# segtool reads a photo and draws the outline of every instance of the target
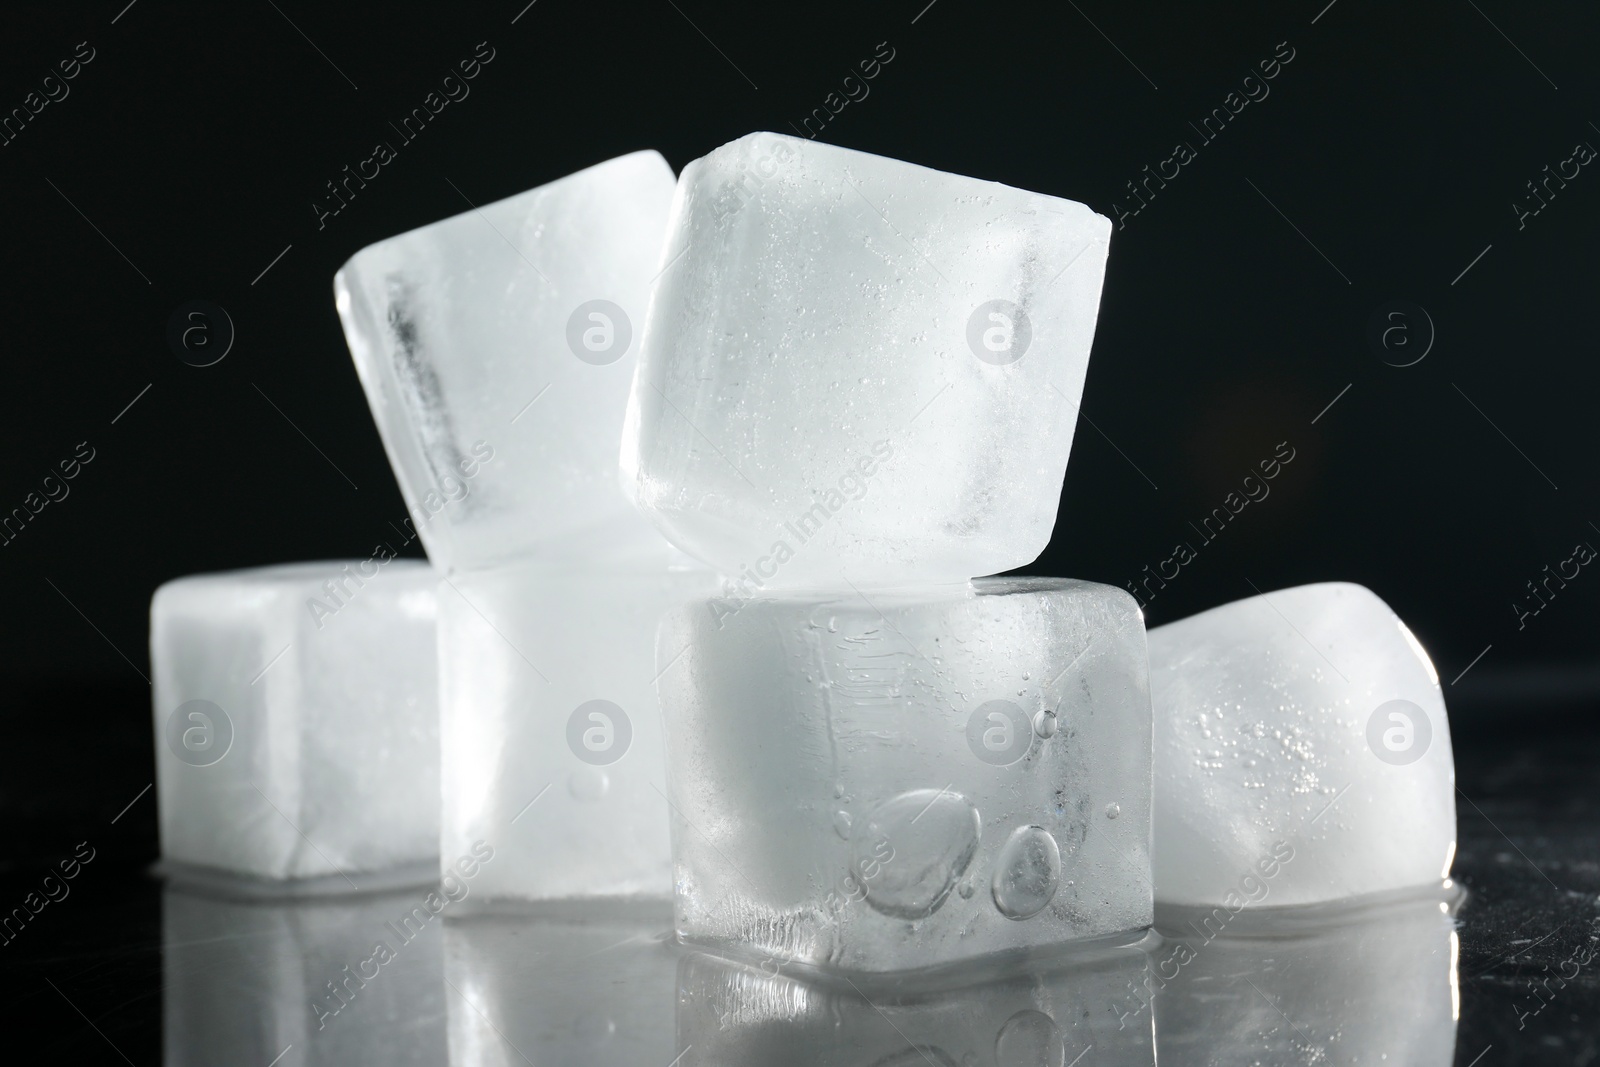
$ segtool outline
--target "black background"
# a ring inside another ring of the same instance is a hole
[[[1584,571],[1521,628],[1513,603],[1582,541],[1598,545],[1593,294],[1600,178],[1585,169],[1520,229],[1512,204],[1581,141],[1600,146],[1594,57],[1600,13],[1593,5],[1474,6],[1473,2],[1179,5],[909,3],[788,6],[674,2],[312,6],[263,0],[228,7],[121,2],[12,10],[0,46],[0,107],[13,108],[85,40],[96,56],[0,155],[5,257],[2,510],[18,507],[85,440],[96,458],[0,552],[0,672],[11,741],[0,760],[0,806],[18,819],[20,853],[60,848],[59,818],[110,815],[150,778],[146,604],[158,583],[189,572],[367,553],[404,511],[338,327],[330,293],[333,271],[363,245],[625,152],[654,146],[676,167],[751,129],[791,132],[886,41],[895,58],[822,131],[823,140],[1084,201],[1110,217],[1135,204],[1125,185],[1190,141],[1199,156],[1114,234],[1098,335],[1054,541],[1031,570],[1127,586],[1189,541],[1199,556],[1147,604],[1152,625],[1262,590],[1333,578],[1370,585],[1410,623],[1436,659],[1460,733],[1498,700],[1594,689],[1598,579]],[[317,223],[326,183],[361,160],[481,41],[496,54],[470,87],[339,213]],[[170,315],[193,298],[223,305],[237,329],[231,353],[206,369],[180,363],[165,339]],[[1367,338],[1372,313],[1395,299],[1426,308],[1437,338],[1420,364],[1390,367]],[[1192,528],[1282,441],[1296,461],[1210,545]],[[1264,60],[1292,49],[1294,57],[1211,144],[1192,129]],[[131,814],[151,851],[153,813]]]

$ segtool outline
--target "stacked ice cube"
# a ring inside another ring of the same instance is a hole
[[[1049,539],[1087,367],[1110,224],[1081,204],[812,142],[757,133],[690,163],[681,176],[632,395],[623,462],[643,510],[670,541],[723,573],[723,596],[680,608],[663,626],[657,651],[668,744],[679,933],[687,939],[861,973],[947,966],[971,957],[1117,933],[1149,924],[1150,713],[1142,619],[1131,597],[1111,588],[1066,580],[968,581],[1032,561]]]
[[[756,133],[688,165],[678,182],[655,152],[635,153],[363,249],[335,277],[336,307],[429,569],[378,550],[370,560],[187,578],[158,590],[151,611],[164,854],[170,863],[278,879],[339,879],[495,849],[477,884],[477,902],[674,895],[679,936],[732,951],[859,973],[965,968],[975,958],[1120,935],[1151,923],[1154,900],[1232,915],[1250,905],[1314,903],[1438,884],[1454,853],[1453,764],[1439,683],[1420,644],[1379,599],[1357,585],[1308,586],[1225,606],[1153,632],[1122,590],[1073,580],[990,578],[1034,560],[1051,537],[1090,352],[1111,224],[1081,204],[795,138]]]
[[[667,895],[670,891],[669,847],[652,641],[658,615],[681,598],[711,591],[711,576],[677,553],[640,517],[618,486],[618,444],[651,281],[658,272],[674,177],[658,153],[638,152],[368,247],[349,260],[335,279],[336,300],[353,358],[408,507],[438,573],[442,775],[441,856],[453,857],[481,838],[499,850],[478,897],[520,900],[605,895]]]

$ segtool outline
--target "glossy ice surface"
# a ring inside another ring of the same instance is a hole
[[[479,898],[526,900],[599,896],[670,896],[671,868],[659,706],[653,683],[655,634],[660,615],[685,599],[706,597],[714,590],[713,577],[703,570],[553,571],[525,565],[457,575],[439,582],[439,643],[444,801],[442,859],[446,862],[481,837],[497,848],[497,860],[479,877]]]
[[[1150,961],[1139,946],[1126,946],[1091,958],[1047,961],[1028,971],[950,988],[895,990],[866,985],[809,981],[774,962],[741,963],[697,953],[684,955],[678,970],[678,1042],[701,1056],[697,1062],[718,1067],[813,1067],[817,1064],[957,1067],[964,1064],[992,1067],[1065,1067],[1074,1061],[1112,1067],[1155,1067],[1156,1047],[1149,1017],[1140,1025],[1125,1025],[1117,1009],[1117,998],[1142,979]]]
[[[936,967],[987,954],[1133,930],[1150,922],[1149,840],[1151,729],[1142,618],[1131,596],[1107,586],[1057,579],[989,579],[917,592],[711,601],[684,606],[663,623],[657,651],[671,781],[678,929],[687,940],[847,971],[881,972]]]
[[[1448,720],[1436,673],[1420,643],[1386,604],[1361,585],[1329,583],[1297,587],[1238,601],[1150,631],[1149,644],[1155,735],[1154,871],[1157,900],[1181,904],[1215,904],[1237,897],[1268,905],[1302,904],[1438,883],[1448,875],[1456,844],[1454,769]]]
[[[1051,537],[1095,326],[1111,223],[1082,204],[812,141],[764,133],[742,137],[689,164],[681,175],[631,401],[622,459],[643,508],[669,540],[731,577],[746,574],[768,589],[952,582],[1032,562]]]
[[[273,879],[330,877],[343,884],[360,873],[434,861],[438,845],[438,710],[435,665],[435,576],[424,563],[370,560],[297,564],[185,577],[162,585],[152,598],[150,643],[162,855],[167,860]]]
[[[661,553],[660,542],[617,486],[618,442],[652,276],[657,272],[674,178],[662,157],[648,150],[616,158],[576,174],[370,246],[354,255],[335,277],[336,302],[364,389],[409,510],[432,561],[441,570],[473,569],[529,556],[597,559]]]
[[[1247,909],[1225,924],[1214,914],[1191,909],[1160,913],[1159,927],[1168,938],[1157,948],[1140,989],[1117,991],[1115,1003],[1141,1022],[1149,1018],[1139,1004],[1152,996],[1160,1062],[1206,1067],[1231,1067],[1236,1064],[1405,1064],[1420,1067],[1448,1067],[1453,1061],[1461,999],[1457,973],[1457,923],[1435,894],[1332,911],[1315,908],[1257,914]]]
[[[678,955],[671,941],[669,905],[663,900],[654,905],[614,907],[599,901],[597,907],[524,916],[482,915],[446,925],[444,981],[448,999],[449,1067],[509,1067],[530,1062],[541,1067],[668,1067],[685,1050],[673,1033]],[[678,1064],[710,1063],[689,1053]]]

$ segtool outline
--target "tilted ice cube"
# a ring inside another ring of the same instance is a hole
[[[1151,726],[1142,618],[1131,596],[1107,586],[1057,579],[989,579],[912,593],[717,600],[684,606],[664,621],[657,647],[671,784],[678,931],[687,940],[837,969],[880,972],[936,967],[982,955],[1122,932],[1148,925],[1152,912],[1148,854],[1151,777]]]
[[[335,277],[336,300],[352,354],[396,476],[432,562],[442,570],[470,569],[528,555],[600,558],[660,553],[663,546],[617,487],[617,447],[652,276],[657,272],[674,179],[662,157],[647,150],[620,157],[537,188],[370,246],[354,256]]]
[[[959,581],[1032,562],[1050,539],[1089,358],[1111,224],[1079,203],[793,137],[754,133],[686,166],[681,177],[632,394],[622,460],[641,505],[669,540],[751,589]]]
[[[707,571],[550,571],[527,565],[457,575],[439,582],[439,645],[443,782],[442,856],[453,856],[481,837],[496,846],[496,862],[480,877],[479,897],[528,900],[598,896],[670,896],[671,866],[659,705],[653,682],[655,632],[661,614],[684,599],[710,595],[715,578]]]
[[[357,561],[296,564],[184,577],[160,586],[151,601],[150,644],[161,844],[164,860],[272,879],[328,877],[338,889],[363,884],[362,872],[434,864],[438,846],[439,741],[435,657],[435,576],[426,564],[383,556]]]
[[[700,953],[684,955],[678,974],[678,1048],[692,1048],[697,1063],[733,1067],[813,1067],[824,1064],[870,1064],[885,1067],[951,1067],[982,1064],[998,1067],[1062,1067],[1092,1063],[1106,1067],[1153,1067],[1156,1061],[1151,1022],[1126,1026],[1112,1006],[1117,995],[1142,978],[1149,960],[1139,946],[1132,945],[1048,958],[1021,972],[1009,970],[977,983],[970,967],[963,970],[962,982],[930,988],[865,979],[848,983],[806,979],[776,960],[737,962]]]
[[[1375,594],[1357,584],[1331,583],[1297,587],[1242,600],[1149,631],[1152,698],[1156,724],[1156,787],[1153,854],[1156,895],[1162,902],[1214,905],[1242,896],[1286,845],[1294,857],[1271,882],[1271,904],[1301,904],[1439,883],[1448,875],[1456,844],[1453,756],[1444,702],[1432,662],[1411,632]]]
[[[1148,1026],[1152,999],[1160,1062],[1210,1067],[1244,1064],[1405,1064],[1420,1067],[1445,1067],[1452,1063],[1459,1009],[1457,924],[1438,899],[1410,899],[1306,911],[1252,913],[1248,907],[1229,919],[1227,909],[1173,909],[1171,929],[1165,908],[1159,923],[1165,939],[1143,981],[1116,992],[1113,1001],[1130,1025]]]

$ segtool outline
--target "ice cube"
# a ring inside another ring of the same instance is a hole
[[[671,786],[678,931],[685,940],[845,971],[882,972],[936,967],[992,953],[1114,934],[1147,926],[1153,913],[1148,854],[1151,789],[1151,723],[1142,617],[1132,597],[1111,587],[1060,579],[990,579],[922,591],[713,600],[684,606],[664,620],[657,647]]]
[[[824,144],[773,134],[751,134],[687,165],[680,180],[630,404],[622,461],[645,511],[672,543],[754,589],[941,583],[1004,571],[1033,561],[1050,539],[1089,357],[1111,224],[1082,204]]]
[[[440,921],[418,921],[413,909],[426,906],[422,890],[271,901],[186,892],[168,886],[161,901],[162,1041],[165,1067],[211,1067],[216,1064],[292,1064],[334,1067],[371,1063],[431,1067],[448,1062]]]
[[[513,1064],[578,1065],[585,1067],[670,1067],[685,1049],[673,1043],[677,955],[670,946],[671,909],[663,900],[648,908],[608,902],[528,916],[480,915],[445,928],[445,960],[451,1067],[509,1067]],[[717,1060],[683,1057],[681,1064],[711,1064]]]
[[[402,492],[432,562],[443,571],[478,568],[538,552],[541,557],[624,558],[665,548],[618,488],[618,443],[652,276],[657,273],[674,178],[659,154],[647,150],[616,158],[551,183],[370,246],[354,255],[335,277],[336,302],[356,366]]]
[[[1210,905],[1254,895],[1262,885],[1269,905],[1303,904],[1439,883],[1448,875],[1456,844],[1453,756],[1445,707],[1435,669],[1419,641],[1386,604],[1364,587],[1343,582],[1295,587],[1235,602],[1149,631],[1151,684],[1156,723],[1156,784],[1153,855],[1156,895],[1164,903]]]
[[[150,645],[162,857],[169,863],[214,868],[269,879],[327,878],[335,889],[358,887],[368,872],[415,866],[431,877],[438,846],[439,739],[435,659],[435,576],[426,564],[384,556],[357,561],[296,564],[192,576],[165,583],[152,597]]]
[[[1243,911],[1225,923],[1222,909],[1162,909],[1158,923],[1166,938],[1142,988],[1122,990],[1115,1000],[1131,1025],[1150,1023],[1145,1005],[1153,997],[1157,1046],[1162,1062],[1197,1065],[1266,1064],[1398,1064],[1445,1067],[1453,1062],[1459,1004],[1456,923],[1435,898],[1385,902],[1382,906],[1345,906],[1292,913]]]
[[[480,837],[497,847],[497,862],[481,876],[480,897],[516,900],[610,896],[670,896],[671,870],[659,704],[653,683],[655,632],[661,614],[684,599],[711,595],[715,578],[707,571],[551,571],[531,564],[447,576],[439,584],[439,638],[443,782],[443,856],[453,855]]]
[[[1157,1062],[1149,1017],[1140,1026],[1126,1025],[1113,1008],[1115,997],[1142,978],[1149,960],[1137,946],[1127,946],[1069,962],[1057,960],[976,983],[968,967],[964,982],[954,986],[883,988],[869,980],[848,983],[810,980],[775,960],[737,962],[697,953],[685,956],[679,968],[678,1046],[694,1049],[698,1064],[809,1067],[822,1064],[871,1064],[886,1067],[950,1067],[961,1064],[1007,1067],[1062,1067],[1081,1062],[1110,1067],[1152,1067]]]

